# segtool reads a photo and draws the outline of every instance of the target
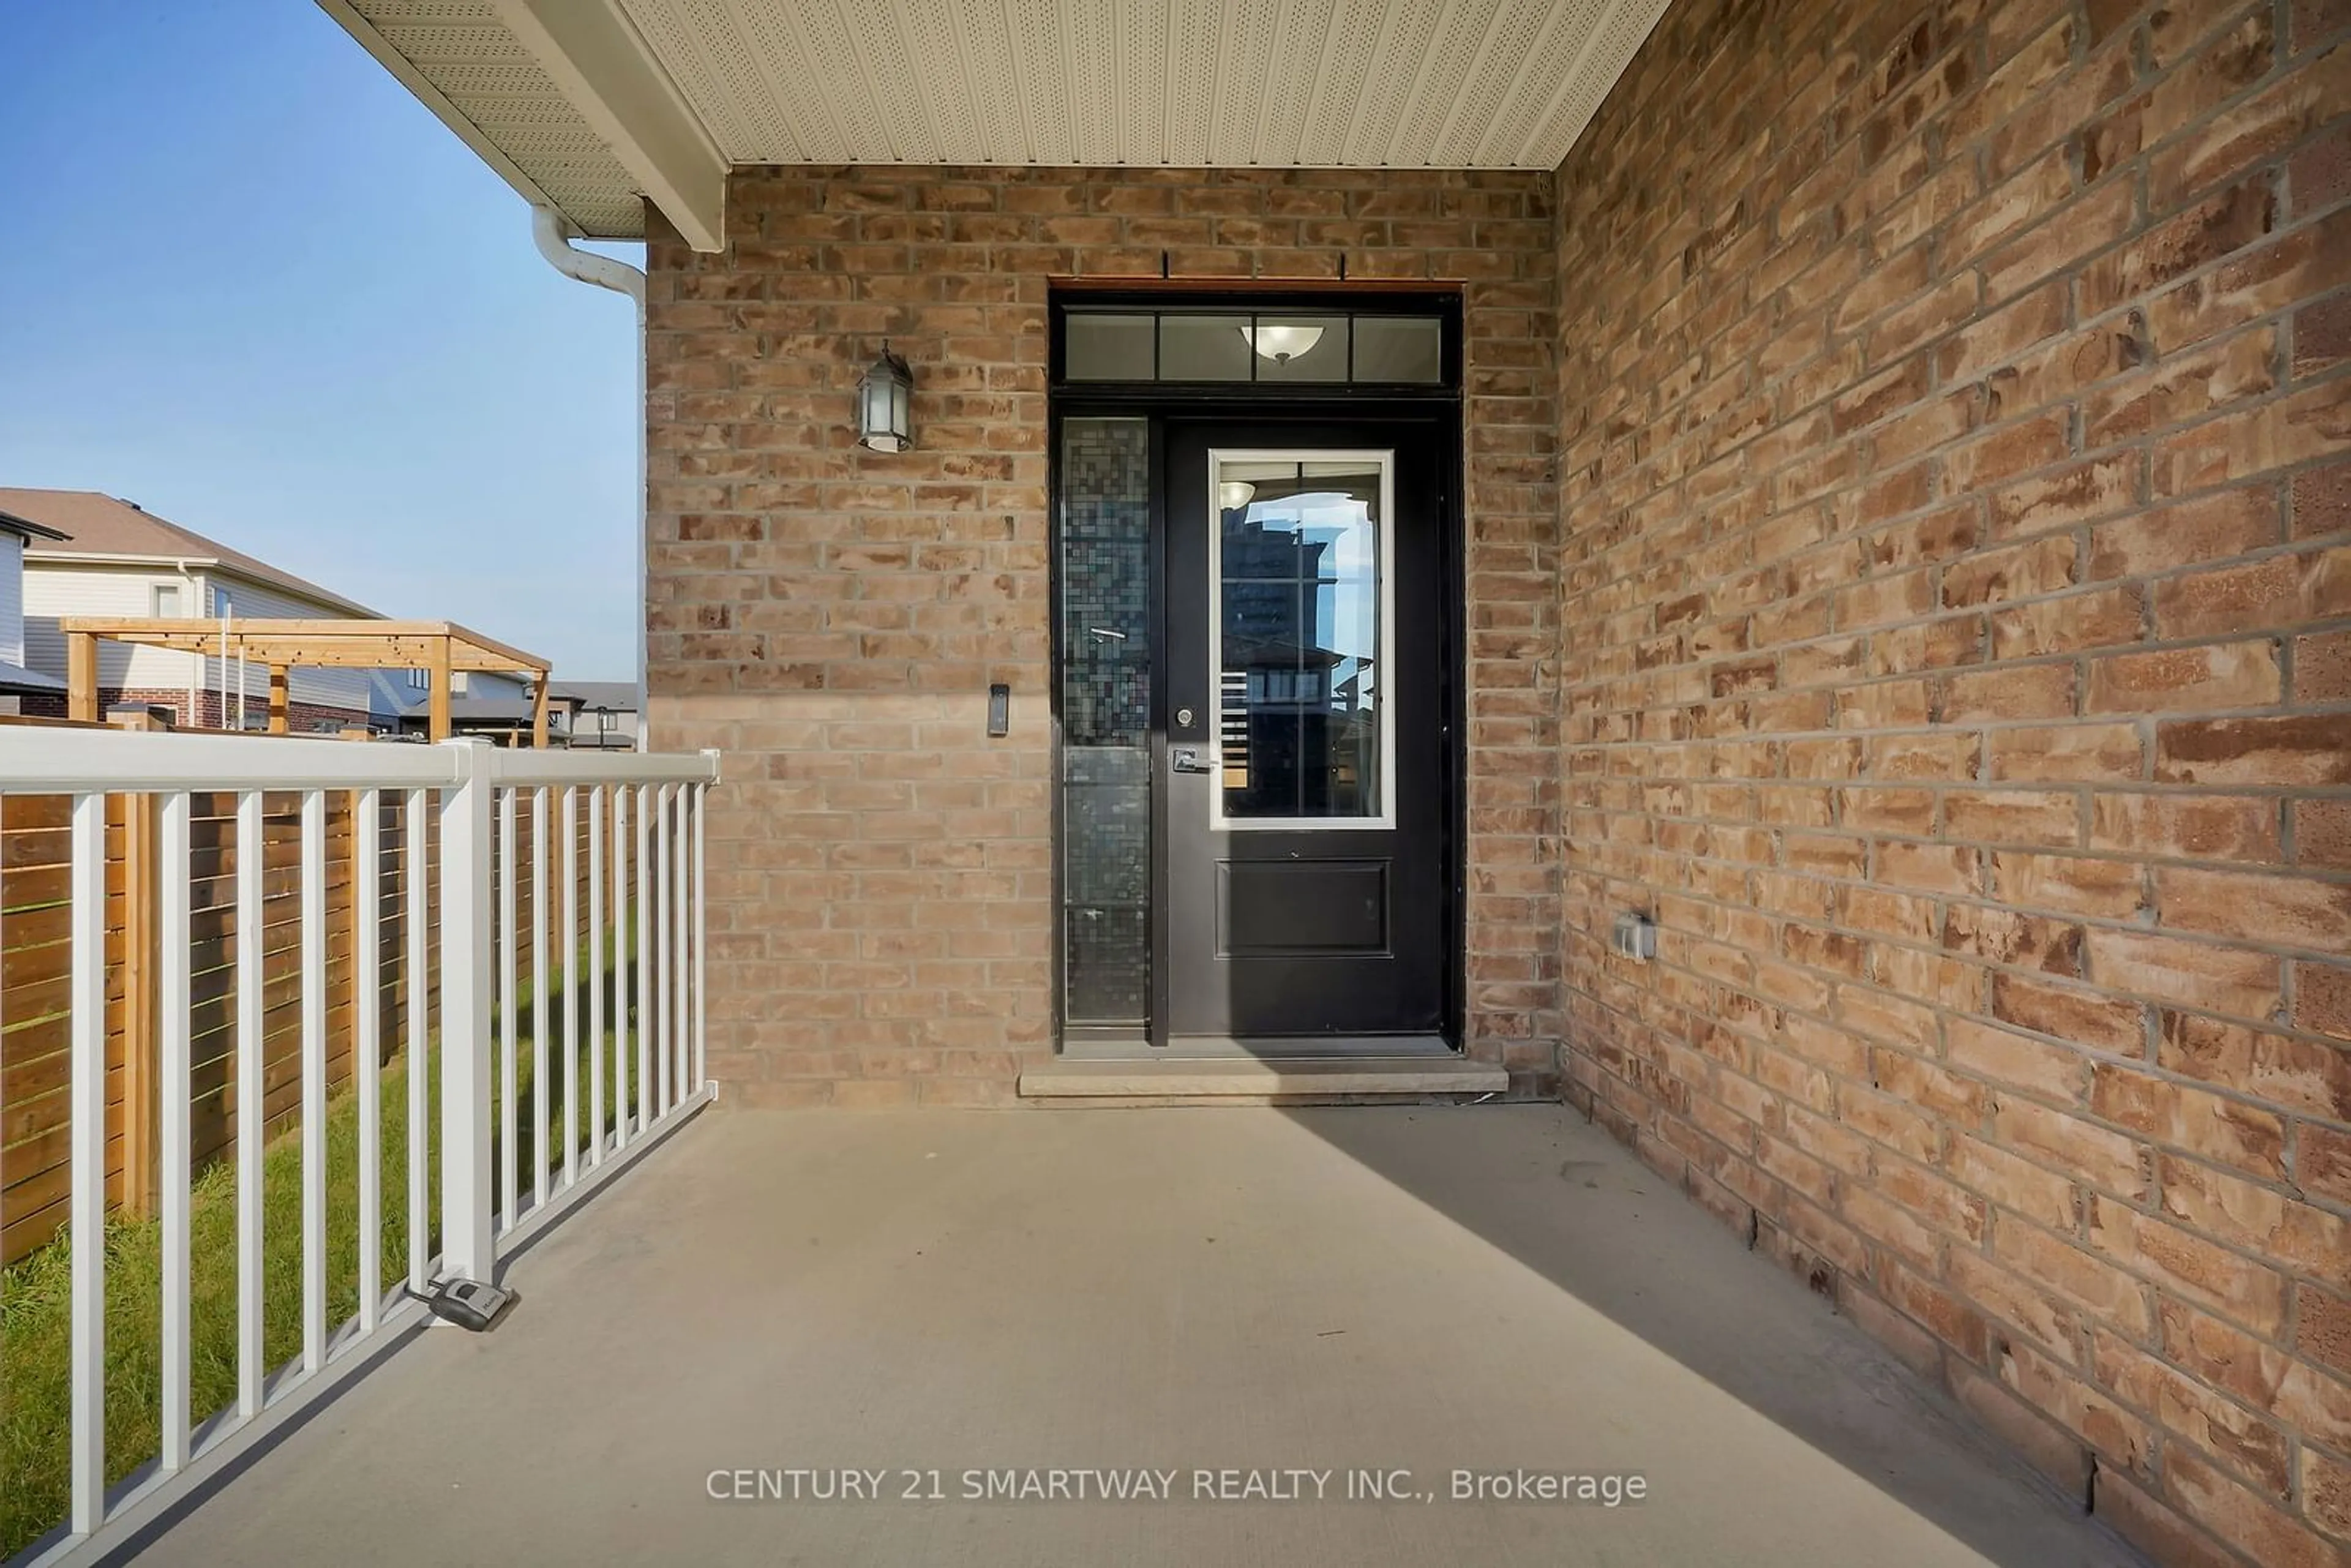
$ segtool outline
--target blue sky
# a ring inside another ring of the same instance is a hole
[[[13,0],[0,11],[0,485],[105,490],[397,616],[454,620],[554,660],[558,677],[634,679],[636,631],[633,322],[626,298],[560,277],[535,252],[527,206],[317,7],[301,0],[126,4],[110,0]]]

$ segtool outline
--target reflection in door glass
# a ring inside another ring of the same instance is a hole
[[[1353,819],[1381,817],[1381,543],[1384,464],[1377,456],[1297,460],[1249,455],[1219,458],[1215,474],[1220,649],[1217,692],[1223,816],[1228,820]]]

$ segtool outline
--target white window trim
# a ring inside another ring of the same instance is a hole
[[[1395,669],[1393,557],[1396,523],[1394,506],[1395,449],[1288,448],[1211,448],[1207,454],[1208,562],[1207,567],[1208,700],[1213,706],[1207,742],[1211,762],[1210,829],[1216,831],[1354,832],[1393,831],[1396,828],[1395,716],[1389,673]],[[1218,473],[1226,461],[1288,464],[1355,462],[1376,465],[1380,476],[1377,549],[1378,589],[1374,660],[1380,673],[1377,697],[1380,812],[1377,816],[1228,818],[1224,809],[1222,706],[1221,509],[1217,504]]]

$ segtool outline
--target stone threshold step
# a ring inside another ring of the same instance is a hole
[[[1129,1061],[1057,1060],[1023,1070],[1018,1083],[1021,1099],[1040,1103],[1287,1103],[1422,1099],[1504,1093],[1509,1088],[1508,1072],[1499,1065],[1471,1061],[1460,1057],[1399,1057],[1251,1059],[1211,1058]]]

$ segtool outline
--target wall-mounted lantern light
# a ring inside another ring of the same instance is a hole
[[[901,453],[912,445],[911,413],[912,376],[907,361],[890,351],[885,339],[881,355],[866,371],[859,382],[860,444],[881,452]]]

